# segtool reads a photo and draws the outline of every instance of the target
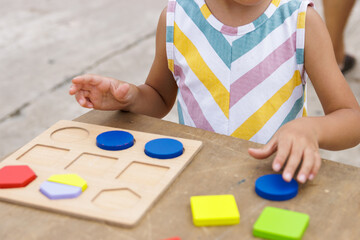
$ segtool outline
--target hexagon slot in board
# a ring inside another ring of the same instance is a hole
[[[98,206],[109,210],[116,210],[120,208],[125,209],[134,207],[140,200],[141,198],[142,197],[133,191],[127,188],[121,188],[119,189],[106,189],[102,191],[93,199],[93,203]]]
[[[0,188],[14,188],[25,187],[37,177],[33,170],[28,166],[26,165],[11,165],[9,166],[4,166],[4,167],[0,169]]]

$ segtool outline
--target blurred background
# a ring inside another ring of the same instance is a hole
[[[85,113],[90,110],[80,107],[72,96],[68,95],[71,79],[79,74],[92,73],[108,76],[127,81],[136,84],[140,84],[144,82],[153,60],[155,48],[155,34],[158,18],[162,10],[167,5],[167,0],[139,0],[134,4],[124,0],[92,0],[82,1],[64,0],[60,1],[52,0],[0,0],[0,155],[0,159],[4,157],[25,144],[58,121],[64,119],[71,120]],[[360,38],[360,4],[358,0],[348,22],[345,34],[346,51],[356,57],[360,63],[360,49],[358,46]],[[322,157],[331,160],[360,167],[360,145],[351,149],[335,152],[321,150]],[[360,64],[345,76],[359,102],[360,96]],[[309,115],[323,115],[323,111],[311,84],[308,85],[308,101]],[[163,119],[177,122],[177,112],[175,108]],[[323,17],[322,0],[314,0],[318,11]]]

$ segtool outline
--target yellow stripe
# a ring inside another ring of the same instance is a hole
[[[168,59],[168,67],[171,71],[172,72],[174,73],[174,60],[172,59]]]
[[[307,89],[305,86],[304,91],[304,103],[303,112],[302,116],[305,117],[307,116],[307,111],[305,103],[305,101],[307,98]]]
[[[260,108],[251,116],[238,128],[230,135],[232,136],[248,140],[252,138],[265,124],[278,110],[282,105],[284,103],[289,99],[293,91],[296,87],[302,83],[300,73],[297,69],[294,74],[291,80],[289,81],[280,89]]]
[[[305,28],[305,24],[306,12],[300,12],[298,15],[297,28],[299,29],[303,29]]]
[[[276,6],[277,8],[279,6],[280,2],[280,0],[272,0],[272,4]]]
[[[200,10],[205,18],[207,19],[211,14],[211,13],[206,4],[204,4],[200,9]]]
[[[303,108],[303,112],[302,116],[305,117],[307,116],[307,111],[305,107]]]
[[[194,73],[197,77],[204,85],[208,90],[213,97],[215,101],[221,109],[226,117],[229,118],[229,105],[230,95],[228,91],[219,80],[216,76],[207,65],[200,54],[197,49],[194,45],[180,29],[175,22],[174,29],[174,45],[185,58],[189,66]]]

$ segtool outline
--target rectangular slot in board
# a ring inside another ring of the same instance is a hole
[[[69,151],[69,149],[59,148],[51,146],[41,145],[35,145],[21,156],[16,159],[30,164],[36,164],[44,166],[55,166]]]
[[[91,176],[102,176],[106,174],[107,170],[111,169],[116,163],[118,159],[113,157],[109,157],[101,155],[94,154],[88,153],[82,153],[81,155],[67,166],[66,169],[72,172],[83,174]]]

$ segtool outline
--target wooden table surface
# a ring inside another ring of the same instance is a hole
[[[121,112],[111,112],[92,111],[76,119],[76,121],[134,130],[203,141],[203,147],[190,164],[179,176],[153,207],[134,228],[124,228],[100,222],[82,219],[8,203],[0,201],[0,239],[122,239],[144,239],[159,240],[177,236],[184,240],[191,239],[254,239],[251,228],[265,206],[270,206],[282,208],[305,213],[310,216],[310,223],[302,239],[358,239],[360,235],[360,168],[345,165],[323,159],[321,170],[315,180],[300,186],[298,196],[288,201],[282,202],[274,202],[263,199],[257,196],[254,190],[255,180],[262,175],[273,173],[271,169],[271,158],[264,160],[256,160],[247,155],[247,148],[256,144],[246,141],[180,125],[141,115]],[[192,222],[192,217],[190,207],[190,197],[196,195],[218,195],[221,194],[234,194],[240,213],[240,224],[231,226],[213,227],[195,227]]]

